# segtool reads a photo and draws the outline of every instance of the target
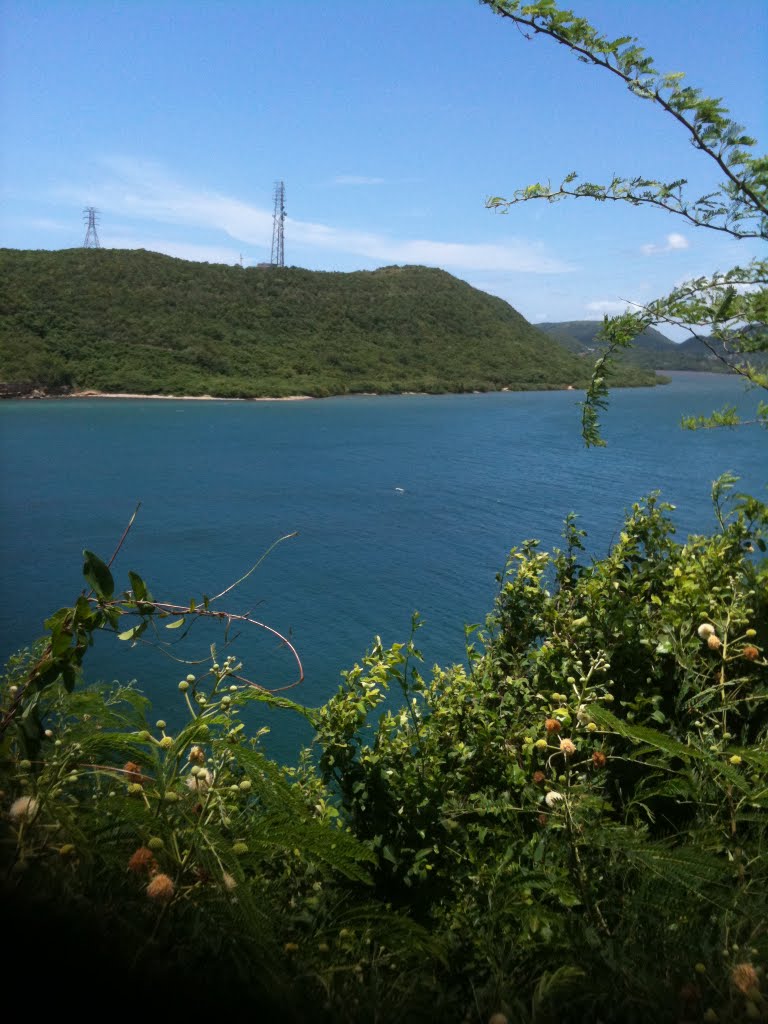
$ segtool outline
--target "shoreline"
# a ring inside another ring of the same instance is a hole
[[[26,401],[100,399],[178,401],[241,402],[276,402],[321,401],[320,397],[303,394],[276,396],[255,396],[251,397],[203,395],[189,395],[123,392],[107,392],[94,389],[86,389],[68,392],[52,393],[37,389],[19,394],[10,393],[0,384],[0,402],[4,400]],[[507,386],[495,391],[478,390],[455,392],[422,392],[418,391],[384,392],[356,392],[322,397],[367,397],[420,396],[455,394],[505,394],[542,392],[576,392],[585,390],[583,385],[568,384],[551,386],[511,387]],[[706,371],[657,371],[655,383],[615,385],[613,387],[620,390],[659,386],[668,383],[670,379],[665,374],[691,372],[701,373]]]
[[[38,401],[43,400],[72,400],[97,398],[133,400],[139,399],[185,401],[239,402],[266,401],[295,401],[314,400],[312,396],[306,395],[295,395],[275,397],[271,396],[262,396],[250,398],[217,396],[209,395],[177,395],[105,392],[89,389],[81,391],[61,394],[31,393],[14,396],[18,400]]]

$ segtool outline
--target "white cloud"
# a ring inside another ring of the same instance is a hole
[[[614,316],[636,309],[636,304],[627,301],[617,300],[598,300],[585,304],[584,308],[586,312],[594,314]]]
[[[366,185],[381,185],[386,184],[385,178],[354,175],[338,175],[333,179],[333,183],[339,185],[365,186]]]
[[[152,238],[137,240],[135,235],[125,236],[108,236],[101,235],[100,240],[104,248],[127,249],[145,249],[185,260],[222,264],[233,264],[239,262],[242,254],[244,265],[255,262],[237,250],[220,246],[189,243],[157,238]]]
[[[72,232],[72,223],[53,219],[53,218],[38,217],[32,219],[28,222],[28,226],[33,229],[55,232]]]
[[[127,160],[111,160],[105,163],[109,177],[97,188],[68,188],[58,192],[71,200],[96,206],[102,214],[108,213],[154,223],[220,231],[239,243],[258,248],[266,255],[272,236],[272,211],[216,192],[192,189],[172,179],[165,170],[154,164]],[[293,250],[320,250],[361,257],[380,263],[417,263],[457,269],[550,274],[568,272],[574,268],[548,253],[542,244],[514,238],[502,244],[437,241],[426,239],[398,239],[385,235],[287,218],[286,239]]]
[[[665,244],[661,245],[653,243],[648,243],[641,246],[641,252],[645,255],[654,255],[676,251],[684,250],[689,248],[689,243],[686,237],[678,233],[671,233],[666,236]]]

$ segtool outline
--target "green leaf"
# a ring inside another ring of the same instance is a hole
[[[147,622],[142,622],[127,630],[118,634],[118,640],[127,641],[135,639],[143,633],[147,626]]]
[[[166,624],[165,629],[176,629],[184,625],[185,621],[185,617],[182,617],[170,623]]]
[[[136,601],[140,601],[151,600],[146,584],[140,576],[130,570],[128,574],[133,594]]]
[[[606,728],[617,734],[639,743],[643,743],[653,748],[683,759],[701,759],[704,755],[695,748],[681,743],[665,734],[654,729],[632,723],[622,721],[601,705],[593,704],[586,710],[597,724]]]
[[[112,599],[114,592],[114,580],[108,567],[97,555],[85,549],[83,553],[84,560],[83,573],[89,585],[100,599],[105,600]]]

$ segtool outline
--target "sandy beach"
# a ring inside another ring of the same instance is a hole
[[[313,396],[303,395],[296,395],[277,397],[256,397],[252,398],[226,397],[206,395],[191,396],[187,395],[170,395],[127,393],[109,393],[93,390],[83,390],[60,396],[49,396],[69,399],[88,398],[135,399],[209,401],[296,401],[311,400]]]

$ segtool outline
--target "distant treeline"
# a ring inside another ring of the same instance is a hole
[[[8,394],[94,389],[99,391],[249,397],[301,394],[320,396],[366,392],[444,392],[577,388],[587,384],[591,362],[573,354],[532,326],[509,304],[476,289],[440,270],[420,266],[388,267],[371,272],[329,273],[293,268],[247,268],[184,261],[144,250],[74,249],[55,251],[25,251],[0,249],[0,388]],[[618,370],[613,383],[629,386],[656,383],[652,373],[631,367]]]
[[[740,361],[739,357],[727,352],[721,343],[713,339],[704,340],[697,336],[693,336],[680,343],[675,343],[654,328],[649,328],[634,340],[632,347],[617,354],[617,361],[623,365],[658,370],[686,370],[730,373],[729,365]],[[569,350],[583,357],[596,356],[600,350],[600,342],[597,337],[603,321],[581,320],[552,323],[541,323],[536,326]],[[749,353],[749,361],[755,366],[768,366],[768,354],[759,352]]]

